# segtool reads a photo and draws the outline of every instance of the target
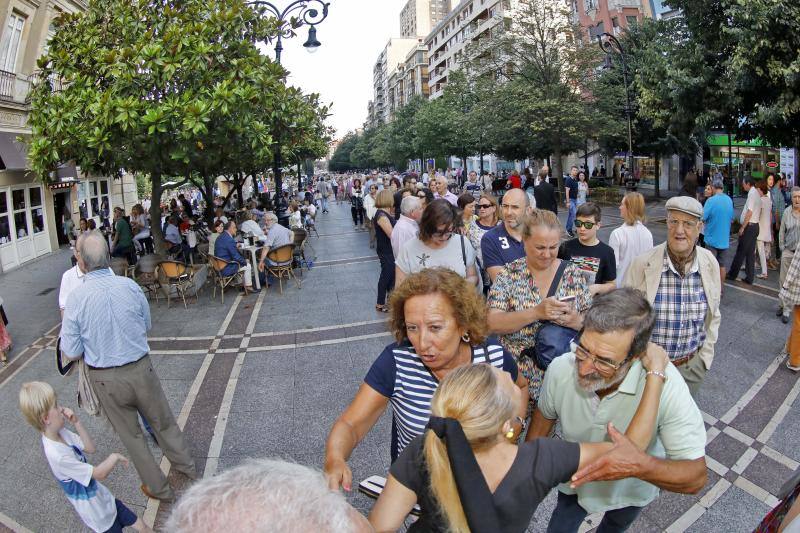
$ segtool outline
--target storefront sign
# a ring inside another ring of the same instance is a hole
[[[707,142],[709,146],[728,146],[728,135],[724,134],[712,134],[707,137]],[[760,147],[769,146],[760,139],[756,139],[748,141],[743,141],[733,138],[731,141],[731,146],[739,146]]]
[[[794,148],[780,148],[780,171],[787,175],[791,174],[794,175],[795,171],[795,158],[796,152]]]
[[[778,167],[778,163],[774,161],[769,161],[771,162],[767,162],[766,166],[771,169],[777,168]]]

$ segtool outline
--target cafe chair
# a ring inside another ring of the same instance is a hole
[[[212,298],[215,298],[216,294],[217,286],[219,286],[221,294],[221,301],[224,305],[224,289],[235,282],[241,283],[243,287],[247,290],[244,284],[243,272],[239,271],[239,265],[234,262],[229,262],[210,254],[208,257],[213,271],[212,280],[214,288]],[[222,275],[222,271],[230,264],[236,264],[237,268],[235,273],[229,276]]]
[[[305,266],[307,270],[310,270],[310,264],[305,255],[305,246],[308,238],[308,234],[305,230],[297,228],[298,229],[292,230],[294,241],[293,261],[299,270],[300,277],[302,278],[302,267]]]
[[[186,297],[188,291],[192,288],[194,283],[193,276],[193,271],[185,264],[181,262],[170,260],[160,262],[159,267],[162,288],[166,294],[169,308],[170,306],[173,289],[181,296],[185,308],[187,308]]]
[[[299,279],[294,274],[292,265],[295,246],[294,244],[287,244],[268,251],[267,258],[266,270],[268,274],[277,278],[279,282],[280,292],[282,295],[282,281],[285,277],[287,281],[291,278],[295,280],[298,289],[301,288]]]

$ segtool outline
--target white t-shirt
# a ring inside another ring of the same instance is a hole
[[[758,190],[755,186],[752,186],[748,192],[746,203],[740,215],[740,223],[744,224],[745,217],[748,210],[752,210],[752,215],[749,221],[750,224],[756,223],[758,225],[761,213],[761,196]]]
[[[427,246],[418,238],[411,239],[403,244],[399,256],[396,260],[396,264],[406,275],[418,272],[426,268],[439,267],[449,268],[461,276],[466,278],[466,270],[464,256],[466,254],[466,264],[471,266],[475,264],[475,252],[469,240],[463,236],[464,246],[464,254],[462,254],[461,241],[462,236],[454,233],[445,247],[440,249],[434,249]]]
[[[53,473],[73,506],[87,527],[96,532],[104,532],[112,526],[117,516],[115,501],[114,497],[106,487],[92,478],[93,466],[88,464],[83,453],[84,445],[79,436],[63,427],[59,434],[66,444],[51,440],[42,434],[42,443],[44,452]]]
[[[647,227],[638,220],[635,225],[624,224],[613,231],[609,239],[609,244],[614,252],[617,268],[617,275],[616,280],[618,288],[622,286],[624,277],[629,266],[634,258],[648,251],[653,248],[653,238],[651,233]]]
[[[59,293],[59,309],[61,310],[65,309],[67,299],[71,292],[82,285],[84,281],[85,275],[76,264],[71,268],[63,273],[62,276]],[[113,271],[109,267],[109,271],[113,273]]]

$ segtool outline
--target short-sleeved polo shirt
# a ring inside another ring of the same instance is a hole
[[[503,223],[486,232],[481,239],[481,248],[484,268],[495,267],[501,267],[515,260],[525,256],[524,246],[521,240],[517,240],[508,233]]]
[[[645,385],[646,371],[639,360],[635,361],[617,390],[602,399],[580,387],[576,380],[576,358],[571,352],[555,359],[546,372],[538,407],[544,417],[561,422],[563,439],[573,442],[597,442],[608,441],[606,425],[611,421],[620,432],[625,432],[638,407]],[[671,363],[666,369],[667,379],[662,392],[656,424],[656,432],[647,449],[647,453],[655,457],[677,460],[694,460],[705,456],[706,434],[702,416],[679,372]],[[600,512],[629,506],[644,507],[658,496],[658,487],[634,477],[610,482],[593,482],[572,490],[567,483],[560,485],[559,490],[565,494],[577,494],[580,505],[590,513]]]

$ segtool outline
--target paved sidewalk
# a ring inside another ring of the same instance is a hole
[[[391,338],[385,327],[386,316],[374,311],[379,266],[365,232],[353,231],[348,205],[343,204],[318,217],[319,238],[311,237],[315,266],[303,274],[301,289],[286,285],[282,296],[276,286],[245,298],[227,293],[224,306],[206,290],[187,308],[152,304],[151,354],[171,406],[185,432],[200,473],[210,475],[239,463],[246,457],[281,456],[321,468],[326,435],[336,417],[351,400],[370,365]],[[727,286],[723,300],[723,318],[716,358],[698,400],[707,422],[709,482],[699,495],[663,494],[643,512],[631,531],[710,531],[730,533],[750,531],[775,502],[774,494],[800,461],[800,401],[800,380],[783,366],[778,354],[789,330],[774,316],[776,273],[772,278],[753,287]],[[46,466],[35,432],[25,424],[16,407],[20,383],[36,379],[52,382],[64,404],[75,409],[75,377],[59,378],[53,367],[53,349],[58,321],[57,290],[61,272],[69,266],[68,254],[62,252],[46,257],[22,270],[0,275],[0,289],[10,312],[11,333],[17,343],[12,364],[0,371],[0,498],[0,524],[22,531],[80,531],[83,527]],[[390,413],[385,414],[356,450],[351,461],[355,480],[386,472],[389,466]],[[170,508],[148,500],[138,491],[139,481],[134,470],[116,469],[105,483],[116,496],[158,526],[162,523]],[[117,436],[102,422],[85,415],[81,417],[98,443],[98,451],[90,460],[96,464],[112,451],[125,452]],[[544,531],[555,502],[554,492],[538,508],[529,531]],[[667,231],[657,205],[652,205],[651,226],[656,242],[662,242]],[[604,209],[602,240],[621,222],[616,209]],[[347,496],[359,510],[367,513],[373,502],[357,493]],[[589,517],[584,529],[595,527],[596,517]],[[52,286],[55,290],[41,296],[35,295]]]

